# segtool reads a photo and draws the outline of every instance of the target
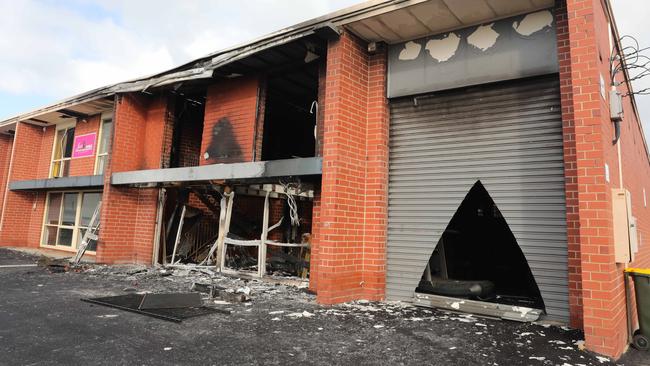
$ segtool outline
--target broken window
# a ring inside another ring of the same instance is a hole
[[[483,185],[479,180],[469,192],[448,225],[431,256],[420,283],[416,291],[444,296],[466,298],[503,304],[529,307],[544,310],[544,304],[538,287],[527,261],[505,219]]]
[[[200,93],[186,94],[177,94],[173,100],[174,119],[173,124],[172,145],[169,167],[183,167],[198,166],[200,160],[205,108],[205,92]]]
[[[70,162],[72,155],[75,130],[74,126],[57,128],[54,143],[51,168],[51,177],[55,178],[60,177],[67,177],[69,174]]]
[[[112,116],[102,116],[101,122],[99,143],[97,153],[95,168],[95,174],[99,175],[104,174],[108,157],[108,151],[112,135],[113,127],[113,123]]]
[[[313,62],[287,72],[271,76],[267,79],[262,150],[262,160],[271,160],[301,157],[315,157],[316,139],[315,125],[318,113],[318,74],[319,62]]]
[[[269,184],[243,185],[232,187],[215,186],[169,189],[166,203],[160,255],[164,263],[210,265],[225,271],[254,276],[275,275],[300,277],[306,279],[309,271],[310,239],[313,189],[293,183],[289,184]]]
[[[46,210],[41,244],[44,246],[63,247],[73,249],[78,248],[82,238],[89,225],[92,216],[98,204],[101,200],[102,192],[51,192],[47,194],[46,203]],[[87,251],[95,251],[97,243],[91,239]]]

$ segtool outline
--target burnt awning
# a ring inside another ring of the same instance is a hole
[[[111,177],[111,184],[132,186],[151,187],[178,185],[200,182],[221,181],[229,182],[276,179],[286,177],[318,176],[322,174],[322,158],[318,157],[300,158],[266,161],[225,164],[218,164],[190,167],[144,170],[114,173]]]
[[[9,189],[13,191],[31,191],[46,190],[69,189],[80,189],[101,188],[104,184],[104,175],[93,175],[91,176],[84,176],[66,177],[43,179],[13,181],[9,183]]]

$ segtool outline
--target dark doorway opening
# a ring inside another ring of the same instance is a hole
[[[270,75],[267,79],[262,151],[262,160],[273,160],[315,156],[316,141],[315,136],[315,130],[318,107],[317,101],[318,97],[319,67],[319,62],[312,62],[298,68],[278,74]]]
[[[506,221],[493,200],[481,182],[477,181],[464,199],[445,230],[430,259],[416,291],[439,295],[472,299],[509,305],[545,309],[541,294],[525,257]]]
[[[200,93],[186,94],[176,94],[173,103],[174,118],[172,140],[172,148],[170,156],[170,167],[187,167],[199,165],[201,151],[201,145],[204,121],[205,99],[205,92]]]

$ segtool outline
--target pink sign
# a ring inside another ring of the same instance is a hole
[[[94,155],[97,133],[90,133],[83,135],[75,136],[74,141],[73,147],[72,158],[78,158],[92,156]]]

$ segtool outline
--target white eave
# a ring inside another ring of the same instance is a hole
[[[303,37],[317,33],[320,28],[331,26],[345,28],[368,42],[377,41],[393,43],[426,36],[551,7],[555,4],[553,0],[372,0],[348,8],[325,15],[267,35],[246,43],[213,53],[162,73],[111,85],[80,94],[57,103],[16,116],[0,122],[0,133],[15,129],[14,124],[20,121],[29,123],[45,125],[63,120],[70,117],[61,111],[90,115],[112,108],[112,96],[121,93],[143,91],[152,88],[184,81],[211,78],[216,69],[273,47],[287,43]]]

